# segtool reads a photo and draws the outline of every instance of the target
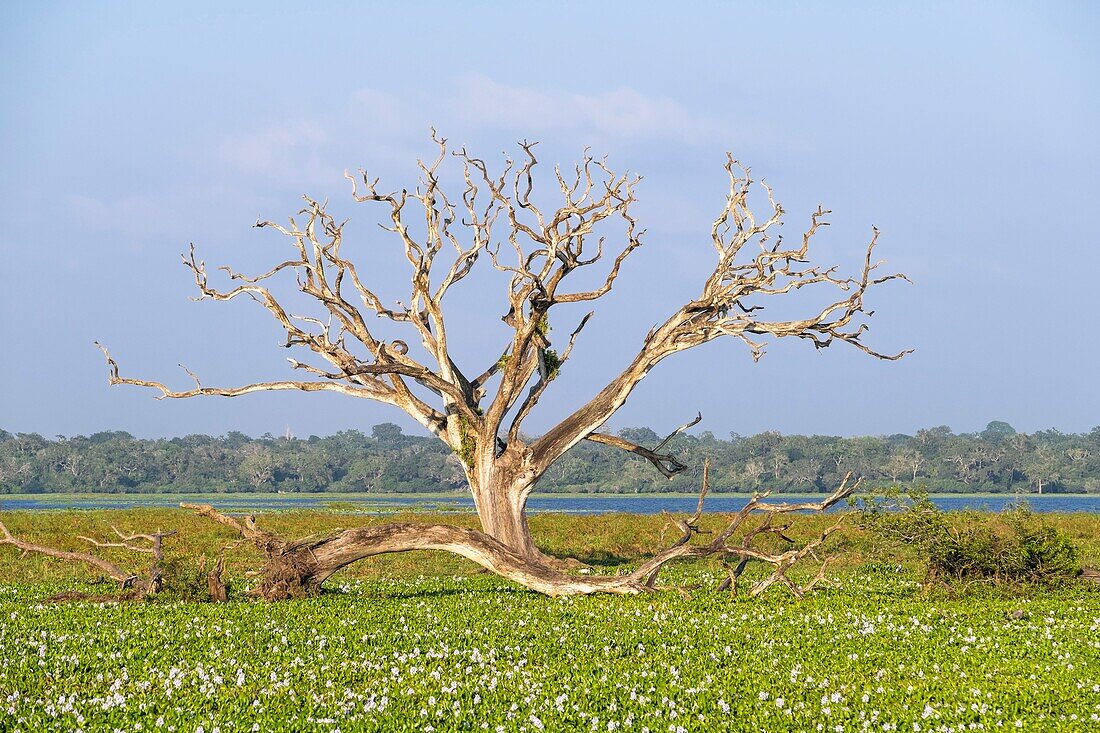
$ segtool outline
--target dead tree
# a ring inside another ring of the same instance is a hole
[[[276,230],[290,240],[292,256],[259,276],[248,276],[223,267],[232,284],[224,289],[211,283],[205,264],[191,251],[183,257],[203,300],[252,299],[264,307],[286,332],[285,346],[306,349],[328,365],[290,360],[309,379],[262,382],[229,388],[203,386],[193,373],[194,388],[177,390],[161,382],[120,376],[119,366],[106,350],[110,383],[154,388],[161,398],[230,397],[273,390],[330,391],[399,407],[450,447],[461,460],[483,531],[414,526],[362,529],[344,539],[348,556],[440,547],[510,565],[535,577],[558,564],[538,550],[529,531],[524,507],[538,479],[563,454],[583,439],[642,455],[667,477],[685,468],[667,450],[672,436],[653,449],[599,431],[653,368],[669,356],[724,336],[740,339],[759,360],[768,337],[806,339],[819,349],[840,341],[880,359],[896,360],[908,352],[885,354],[867,346],[864,297],[870,287],[905,276],[879,273],[872,254],[879,235],[875,229],[857,275],[838,276],[838,268],[810,265],[810,244],[829,212],[819,207],[796,245],[775,236],[784,212],[767,185],[760,183],[768,203],[765,217],[756,217],[748,199],[757,191],[747,169],[727,155],[728,197],[708,233],[717,261],[697,296],[649,331],[617,377],[538,439],[525,439],[521,428],[572,354],[574,344],[593,313],[583,316],[562,345],[552,342],[549,321],[558,306],[594,302],[612,291],[625,261],[642,246],[643,234],[631,212],[639,177],[617,173],[587,153],[571,173],[553,172],[561,203],[549,209],[532,200],[537,162],[534,143],[520,142],[520,161],[505,160],[499,173],[463,149],[452,153],[465,184],[456,198],[445,193],[439,179],[449,149],[432,131],[439,154],[430,162],[419,161],[420,183],[416,189],[387,192],[364,173],[350,179],[354,201],[381,206],[389,223],[385,227],[409,261],[411,290],[406,302],[387,307],[342,251],[344,224],[327,212],[326,205],[308,198],[298,217],[283,225],[261,220],[255,226]],[[450,291],[471,273],[478,261],[489,263],[507,278],[506,345],[478,370],[465,371],[454,361],[444,314]],[[765,316],[768,299],[811,288],[830,289],[835,293],[798,320],[772,320]],[[320,305],[321,317],[291,315],[266,282],[293,273],[299,290]],[[606,261],[605,240],[616,221],[621,242],[593,290],[571,289],[572,274]],[[407,341],[383,339],[377,324],[408,330],[416,350]]]
[[[160,591],[164,582],[162,565],[164,560],[163,540],[174,535],[176,531],[146,534],[124,532],[112,526],[113,531],[117,537],[117,541],[101,541],[81,535],[77,538],[99,548],[120,548],[133,552],[152,555],[152,564],[142,573],[129,571],[103,558],[89,553],[68,551],[24,541],[14,536],[4,523],[0,520],[0,545],[12,546],[24,555],[35,553],[69,562],[82,563],[96,569],[119,584],[120,594],[125,597],[138,598],[154,595]]]
[[[397,523],[348,529],[323,538],[309,537],[292,542],[259,527],[253,515],[240,519],[221,513],[209,505],[180,504],[185,508],[229,527],[260,550],[267,560],[252,594],[271,601],[317,594],[323,582],[340,569],[365,558],[381,554],[428,549],[451,552],[470,559],[486,569],[530,589],[553,597],[597,593],[636,594],[654,591],[660,570],[675,560],[717,557],[725,563],[729,576],[718,588],[737,590],[737,582],[751,561],[769,565],[772,571],[753,585],[748,593],[754,597],[779,582],[799,598],[823,581],[830,558],[817,555],[826,539],[842,526],[845,514],[814,538],[800,544],[785,534],[790,524],[774,524],[775,519],[796,512],[824,512],[852,494],[862,482],[847,475],[838,489],[818,502],[768,503],[766,493],[754,495],[710,542],[692,544],[692,538],[703,533],[699,524],[709,486],[706,469],[696,511],[688,520],[666,515],[682,531],[679,538],[627,575],[583,576],[534,561],[484,532],[455,526]],[[819,563],[817,574],[806,584],[798,584],[788,572],[808,558]],[[791,545],[779,552],[758,546],[759,540],[771,534]],[[756,513],[764,519],[752,528],[745,522]]]

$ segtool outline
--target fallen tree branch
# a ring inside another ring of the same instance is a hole
[[[180,504],[184,507],[235,530],[264,553],[267,561],[253,595],[272,601],[318,594],[323,582],[345,566],[376,555],[417,550],[440,550],[460,555],[494,573],[549,597],[598,593],[635,594],[655,591],[657,576],[664,565],[675,560],[712,557],[771,564],[773,573],[753,586],[750,595],[757,596],[779,581],[799,598],[822,582],[825,572],[824,561],[816,576],[808,585],[797,585],[787,572],[806,557],[814,557],[817,549],[841,525],[842,519],[805,544],[782,552],[772,552],[753,546],[754,539],[769,532],[780,533],[787,528],[770,527],[773,516],[810,510],[822,513],[854,492],[862,481],[850,482],[850,473],[838,489],[821,501],[790,504],[765,502],[766,494],[755,495],[708,544],[691,544],[690,540],[703,531],[698,527],[709,486],[709,467],[707,463],[696,512],[691,518],[674,520],[683,532],[678,540],[628,574],[612,576],[577,576],[520,554],[484,532],[450,525],[395,523],[344,530],[327,537],[288,541],[257,527],[254,516],[239,520],[206,505]],[[739,543],[731,543],[731,539],[752,513],[766,514],[763,524],[744,533]]]
[[[142,597],[156,594],[163,586],[163,572],[160,566],[163,560],[163,539],[176,535],[176,531],[148,534],[127,534],[112,528],[121,541],[117,542],[103,542],[84,536],[78,538],[98,547],[121,548],[136,552],[153,554],[153,562],[144,575],[128,571],[105,559],[88,553],[69,551],[29,542],[15,537],[4,523],[0,520],[0,545],[9,545],[19,550],[23,556],[34,553],[70,562],[85,564],[97,569],[119,584],[121,591],[128,591],[127,597]],[[138,541],[150,542],[149,548],[131,544]]]

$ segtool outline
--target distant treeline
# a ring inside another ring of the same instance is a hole
[[[808,492],[832,489],[849,470],[877,484],[919,484],[931,491],[981,492],[1100,492],[1100,426],[1085,434],[1064,434],[1053,430],[1027,434],[1017,432],[1005,422],[992,422],[980,433],[955,434],[946,426],[920,430],[914,435],[862,437],[798,436],[767,432],[749,437],[733,434],[723,441],[709,432],[677,437],[670,448],[690,469],[667,481],[649,463],[626,452],[584,441],[555,464],[539,483],[539,490],[558,492],[644,492],[697,490],[702,459],[710,456],[715,489],[745,491],[767,488],[779,491]],[[369,436],[358,431],[344,431],[328,437],[288,438],[266,434],[256,439],[235,431],[221,437],[197,435],[168,439],[138,439],[125,432],[102,432],[87,436],[47,438],[37,434],[15,434],[0,430],[0,493],[85,492],[436,492],[462,489],[466,484],[458,457],[435,438],[406,435],[394,424],[376,425]],[[643,445],[655,445],[661,437],[647,427],[620,430],[622,437]]]

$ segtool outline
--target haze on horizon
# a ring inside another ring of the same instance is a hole
[[[671,429],[702,410],[701,430],[845,435],[907,433],[936,424],[973,432],[998,419],[1026,432],[1049,428],[1081,433],[1100,423],[1099,346],[1091,331],[1100,300],[1096,215],[1100,192],[1100,10],[1089,2],[1049,5],[711,4],[696,6],[558,3],[551,8],[430,3],[376,10],[351,5],[312,10],[289,4],[83,5],[44,3],[0,6],[0,273],[0,318],[6,327],[0,384],[0,429],[50,435],[122,430],[149,437],[224,432],[320,434],[394,421],[411,433],[420,429],[395,408],[329,395],[288,393],[158,402],[150,391],[106,385],[106,367],[92,340],[107,343],[127,374],[186,386],[180,361],[212,385],[229,386],[290,375],[276,323],[254,303],[191,303],[195,284],[177,259],[192,241],[208,263],[259,273],[285,258],[287,244],[277,234],[250,228],[257,218],[280,220],[299,209],[301,193],[328,199],[336,218],[350,217],[348,252],[392,300],[404,297],[408,283],[396,246],[374,224],[378,214],[352,202],[342,171],[363,167],[393,190],[416,185],[415,158],[432,155],[428,125],[494,164],[521,139],[538,139],[545,191],[555,162],[570,166],[588,145],[615,168],[641,172],[638,212],[648,242],[627,264],[529,425],[543,430],[597,390],[626,363],[648,328],[695,294],[713,265],[708,228],[726,193],[723,156],[728,149],[773,186],[786,211],[786,236],[799,236],[818,202],[835,212],[816,242],[816,261],[855,270],[873,225],[882,230],[878,254],[916,283],[875,289],[869,343],[882,350],[917,349],[900,363],[879,362],[842,345],[819,351],[804,343],[773,343],[755,366],[743,344],[727,339],[673,357],[654,370],[610,425]],[[504,300],[501,291],[479,286],[456,290],[450,305],[471,373],[500,354]]]

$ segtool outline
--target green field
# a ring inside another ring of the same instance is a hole
[[[88,583],[88,571],[0,549],[0,730],[248,731],[253,730],[545,730],[624,731],[757,730],[827,731],[1100,730],[1100,592],[1090,585],[994,588],[984,585],[922,593],[918,561],[906,553],[887,555],[854,529],[834,548],[844,556],[831,575],[835,586],[798,602],[778,587],[761,599],[734,598],[708,590],[721,578],[721,567],[709,562],[670,568],[661,578],[669,590],[643,597],[549,599],[520,589],[449,556],[421,553],[367,560],[335,577],[323,597],[274,605],[240,600],[221,605],[162,599],[149,603],[46,602],[59,589],[110,590]],[[660,544],[661,517],[538,515],[532,528],[548,549],[590,562],[596,572],[615,573]],[[128,529],[179,528],[182,535],[169,549],[184,566],[232,538],[181,511],[11,513],[4,517],[12,531],[40,541],[84,534],[103,535],[111,522]],[[263,524],[291,536],[346,526],[349,516],[298,511],[266,518]],[[1100,566],[1100,516],[1072,515],[1052,519],[1081,546],[1086,564]],[[240,549],[229,556],[238,593],[255,558]],[[802,516],[794,532],[811,534],[822,520]]]

